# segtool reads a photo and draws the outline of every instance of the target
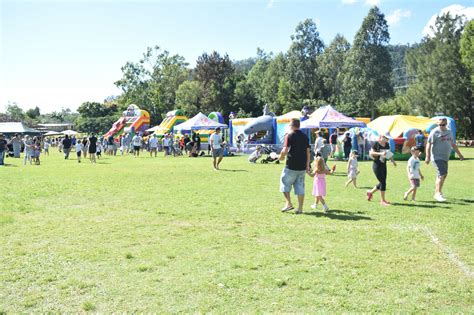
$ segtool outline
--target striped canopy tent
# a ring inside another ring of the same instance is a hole
[[[203,130],[213,130],[219,127],[222,128],[227,128],[229,127],[225,124],[220,123],[213,120],[201,113],[198,113],[197,115],[183,123],[174,126],[174,130],[176,131],[180,131]]]

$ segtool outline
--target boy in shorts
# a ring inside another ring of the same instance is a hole
[[[412,155],[408,161],[407,166],[407,172],[408,176],[411,186],[409,190],[404,193],[404,200],[407,200],[408,196],[412,193],[412,201],[416,201],[416,194],[417,190],[420,186],[420,180],[425,179],[421,172],[420,168],[421,164],[419,159],[420,151],[418,147],[415,146],[411,148],[411,155]]]

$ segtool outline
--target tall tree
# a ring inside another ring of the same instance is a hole
[[[176,92],[180,84],[186,80],[189,76],[189,72],[187,68],[187,64],[182,56],[178,55],[172,55],[166,50],[162,51],[158,45],[152,48],[148,47],[142,58],[136,63],[128,62],[122,68],[123,78],[114,83],[124,91],[121,100],[125,106],[131,103],[136,103],[142,108],[148,110],[151,114],[152,123],[156,123],[162,113],[166,112],[172,109],[175,103]]]
[[[79,106],[78,111],[81,116],[77,119],[76,123],[76,127],[78,131],[89,133],[105,133],[112,125],[118,117],[120,115],[117,111],[117,106],[107,106],[104,104],[96,102],[84,102]]]
[[[231,104],[233,93],[235,87],[234,72],[234,68],[228,55],[221,56],[220,54],[215,51],[210,54],[205,53],[198,57],[198,58],[195,70],[195,79],[200,83],[203,89],[202,111],[209,112],[217,110],[225,114],[229,113],[232,109]]]
[[[467,23],[464,29],[461,39],[460,46],[460,50],[462,61],[470,73],[471,81],[471,88],[474,88],[474,19]]]
[[[286,80],[287,57],[283,53],[279,53],[269,63],[263,78],[263,88],[262,92],[264,103],[269,104],[270,110],[277,114],[281,114],[283,110],[283,107],[288,107],[286,103],[284,104],[280,103],[278,99],[278,94],[280,82],[282,80]]]
[[[317,57],[322,54],[325,45],[319,35],[316,24],[311,18],[299,23],[296,28],[295,34],[291,36],[292,42],[288,52],[288,79],[297,95],[299,100],[302,101],[305,99],[317,99],[323,97],[323,84],[319,73]]]
[[[337,34],[333,40],[320,57],[320,70],[322,74],[322,78],[324,85],[325,95],[324,99],[332,104],[339,104],[342,91],[342,70],[348,53],[350,49],[350,44],[343,35]]]
[[[342,99],[345,104],[343,108],[349,115],[358,115],[369,116],[374,118],[377,111],[376,106],[380,101],[393,96],[393,88],[391,82],[392,67],[390,54],[387,48],[390,37],[387,23],[383,14],[378,7],[374,6],[369,11],[355,37],[353,45],[344,64],[343,95]]]
[[[201,104],[203,96],[203,89],[198,81],[184,81],[179,87],[176,93],[176,107],[184,111],[187,115],[192,116],[198,113],[201,109]]]
[[[10,117],[13,121],[20,122],[22,122],[25,118],[25,114],[22,108],[17,105],[18,104],[14,102],[12,103],[8,102],[7,106],[6,107],[6,115]]]
[[[462,17],[452,15],[448,13],[436,19],[433,37],[426,37],[419,46],[407,55],[407,68],[410,74],[417,77],[415,83],[411,85],[407,92],[407,99],[414,108],[422,115],[431,116],[441,113],[451,116],[458,120],[458,128],[461,134],[474,134],[472,123],[473,117],[473,110],[470,101],[469,92],[470,82],[469,73],[461,59],[460,42],[462,31]]]

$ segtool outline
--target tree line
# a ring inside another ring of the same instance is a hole
[[[460,135],[466,137],[474,136],[472,89],[474,85],[474,21],[465,22],[463,17],[446,14],[436,20],[433,36],[423,38],[420,43],[412,45],[389,45],[390,36],[386,19],[378,7],[374,6],[369,10],[351,44],[344,36],[339,34],[327,45],[321,39],[316,23],[310,19],[299,22],[292,37],[288,51],[275,54],[258,48],[256,56],[243,60],[231,60],[229,56],[215,51],[198,56],[195,67],[190,68],[184,57],[172,53],[157,46],[148,48],[137,62],[127,62],[122,68],[122,77],[114,83],[122,91],[120,95],[108,98],[103,103],[85,102],[78,109],[77,128],[84,131],[104,132],[128,105],[133,103],[150,112],[153,125],[159,123],[167,111],[178,108],[190,116],[200,112],[221,111],[225,117],[232,111],[240,117],[260,116],[266,103],[273,112],[280,114],[307,106],[315,108],[324,104],[331,104],[349,116],[368,117],[374,118],[380,115],[403,114],[433,116],[440,114],[451,116],[457,120]]]

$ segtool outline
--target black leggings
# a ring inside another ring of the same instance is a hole
[[[381,191],[386,191],[386,185],[387,171],[387,167],[385,163],[373,163],[373,171],[376,177],[379,182],[376,186],[377,189]]]
[[[344,151],[344,155],[345,159],[349,159],[351,150],[353,148],[350,146],[345,146],[343,147]]]

